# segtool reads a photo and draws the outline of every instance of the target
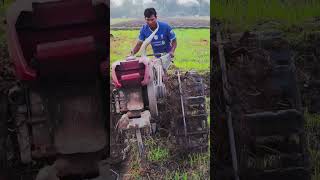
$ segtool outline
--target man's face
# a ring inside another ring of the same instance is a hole
[[[151,17],[145,17],[146,22],[149,26],[153,28],[156,27],[157,22],[156,24],[156,22],[157,18],[153,15],[149,16]]]

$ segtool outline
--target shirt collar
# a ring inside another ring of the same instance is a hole
[[[147,23],[147,25],[148,27],[151,32],[153,32],[153,31]],[[159,24],[157,20],[157,27],[159,27]]]

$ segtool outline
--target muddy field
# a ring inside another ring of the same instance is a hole
[[[229,25],[223,27],[224,37],[226,37],[224,44],[225,54],[227,61],[227,74],[230,84],[227,88],[232,99],[231,111],[234,113],[237,120],[234,124],[237,134],[236,139],[243,144],[250,143],[253,137],[245,122],[245,114],[256,113],[281,109],[298,108],[300,103],[305,116],[304,130],[307,140],[305,148],[310,156],[312,179],[319,179],[319,140],[316,140],[320,134],[319,130],[320,124],[318,112],[320,108],[319,103],[319,64],[320,60],[319,47],[319,23],[318,19],[314,19],[303,24],[289,28],[281,26],[279,22],[273,21],[260,23],[254,26],[247,32],[238,32]],[[222,93],[222,86],[221,77],[214,76],[212,81],[217,83],[214,83],[211,88],[216,90],[212,101],[215,115],[220,119],[227,118],[219,116],[226,110],[224,108],[218,109],[224,102],[218,98]],[[224,155],[228,145],[221,141],[221,137],[217,137],[214,145],[217,150],[218,160],[231,158]],[[219,125],[213,135],[225,135],[223,139],[227,139],[227,131],[222,130],[225,125]],[[273,166],[277,167],[279,162],[263,159],[261,159],[263,163],[267,161],[272,164],[264,164],[265,168]],[[291,69],[296,71],[296,77],[291,72],[281,68],[285,65],[290,65]],[[215,61],[218,57],[218,50],[214,48],[212,54]],[[250,160],[250,162],[260,166],[259,160],[255,158]],[[213,67],[213,74],[219,74],[219,69]],[[241,161],[247,158],[243,154],[239,154]],[[300,94],[295,91],[295,85],[299,88]],[[287,122],[287,128],[294,124],[291,120],[290,126]],[[263,153],[259,151],[255,150],[255,153]],[[268,128],[266,123],[263,129]],[[281,148],[273,145],[274,148]],[[246,152],[242,150],[238,153]],[[252,148],[249,144],[249,150]],[[258,131],[261,133],[266,131]],[[244,168],[243,164],[240,168]],[[225,173],[229,173],[227,169]],[[296,78],[297,83],[294,82]],[[299,127],[303,129],[301,125]]]
[[[208,149],[206,148],[199,150],[194,150],[186,149],[175,141],[173,136],[175,128],[171,127],[175,125],[172,122],[182,118],[180,99],[178,91],[178,84],[177,77],[173,72],[178,68],[172,67],[169,73],[168,79],[166,82],[167,92],[167,96],[159,105],[160,117],[157,121],[159,125],[159,131],[155,134],[144,138],[146,149],[147,159],[142,162],[138,156],[138,152],[136,142],[133,137],[127,147],[128,149],[125,159],[120,152],[126,147],[122,144],[112,145],[111,151],[113,156],[111,159],[113,163],[112,168],[124,179],[171,179],[188,177],[194,179],[209,179],[209,167],[210,157]],[[201,75],[204,81],[205,93],[208,98],[210,91],[209,80],[209,73],[205,73]],[[120,118],[113,115],[112,119]],[[112,131],[115,135],[118,132]]]
[[[314,98],[319,95],[316,90],[320,77],[319,71],[320,63],[320,23],[319,18],[315,18],[298,26],[296,25],[289,28],[282,27],[280,22],[274,21],[267,21],[256,24],[250,30],[251,36],[259,36],[258,38],[263,39],[259,42],[249,40],[253,37],[246,38],[243,32],[238,32],[229,25],[226,26],[224,30],[228,33],[229,40],[234,41],[241,41],[240,38],[244,38],[241,43],[251,43],[251,49],[245,49],[254,53],[252,53],[258,61],[262,60],[261,66],[257,68],[258,63],[255,65],[250,65],[253,67],[247,67],[247,74],[256,74],[260,71],[267,72],[268,68],[273,62],[263,61],[263,58],[271,54],[265,50],[261,50],[261,48],[266,48],[275,49],[279,47],[271,47],[273,42],[268,42],[270,38],[282,38],[289,43],[286,51],[282,55],[286,54],[291,57],[295,64],[297,71],[297,78],[302,97],[303,106],[311,112],[315,112],[317,111],[313,108],[320,109],[320,105],[318,105],[316,99],[312,100]],[[253,77],[256,79],[249,79],[237,88],[241,87],[247,89],[247,92],[250,92],[250,85],[244,83],[249,83],[249,81],[257,82],[261,81],[263,77]],[[227,46],[227,56],[231,53],[242,54],[241,49],[237,52],[230,52]],[[214,58],[217,58],[217,52],[213,52]],[[237,60],[235,60],[233,64],[237,67]],[[282,46],[280,41],[278,46]],[[262,72],[260,76],[264,76]]]

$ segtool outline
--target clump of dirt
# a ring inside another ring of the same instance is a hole
[[[246,32],[236,41],[232,41],[232,38],[225,46],[225,52],[227,76],[230,87],[228,87],[229,96],[233,97],[232,102],[233,105],[238,104],[240,112],[247,113],[253,113],[267,111],[271,111],[293,107],[293,102],[292,97],[285,97],[287,92],[281,91],[281,86],[289,86],[292,84],[281,84],[279,70],[275,68],[282,63],[290,63],[290,57],[284,41],[277,36],[273,37],[277,33],[271,32],[266,33],[264,32]],[[214,47],[214,52],[218,53],[217,47]],[[213,66],[219,66],[217,63]],[[217,84],[221,84],[221,82],[216,82]],[[293,80],[289,78],[288,80]]]
[[[305,110],[312,113],[319,113],[320,105],[320,91],[318,90],[320,86],[319,82],[320,78],[319,72],[320,64],[320,17],[315,17],[302,23],[290,26],[291,27],[285,26],[279,21],[262,21],[252,26],[250,30],[267,33],[276,35],[277,33],[282,39],[286,39],[289,43],[290,53],[295,64],[299,88],[301,96],[302,104]],[[254,42],[259,48],[264,48],[265,45],[269,46],[267,40],[263,40],[259,43],[255,42],[251,38],[250,42]],[[240,33],[235,33],[230,35],[230,39],[239,41],[243,34],[242,32]],[[237,32],[234,28],[227,26],[224,30],[229,33],[232,32]],[[264,39],[260,32],[260,39]],[[216,54],[216,51],[210,54]],[[213,22],[219,22],[217,20]],[[213,23],[211,26],[213,27]]]

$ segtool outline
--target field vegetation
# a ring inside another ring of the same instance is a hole
[[[211,7],[211,17],[214,18],[226,21],[226,22],[230,23],[237,28],[244,29],[248,28],[253,25],[266,21],[276,21],[280,22],[282,26],[289,27],[293,25],[297,25],[311,18],[315,17],[320,16],[320,1],[316,0],[226,0],[212,0],[210,5]]]
[[[176,29],[175,32],[177,37],[178,45],[175,53],[174,64],[177,67],[182,70],[189,70],[193,69],[202,72],[208,72],[210,67],[210,29]],[[110,52],[111,63],[112,63],[118,60],[125,59],[128,54],[135,44],[137,40],[139,34],[139,30],[111,30],[112,37],[110,39],[110,43],[111,47]],[[150,44],[148,47],[148,54],[152,54],[152,50]]]

